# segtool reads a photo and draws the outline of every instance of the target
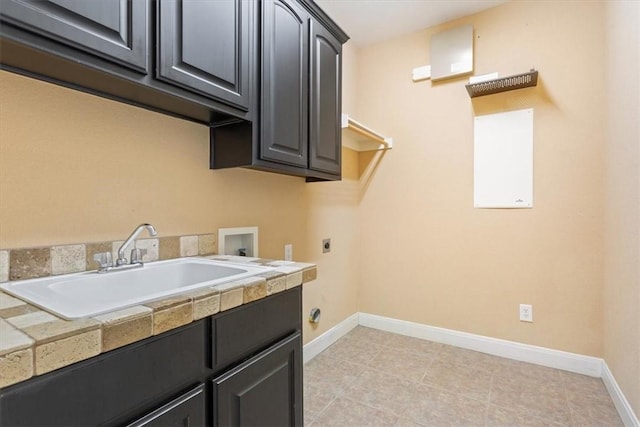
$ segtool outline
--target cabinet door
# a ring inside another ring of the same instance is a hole
[[[205,421],[206,403],[204,395],[204,385],[199,385],[198,387],[170,402],[137,421],[128,425],[128,427],[155,427],[196,427],[205,425]]]
[[[107,0],[93,1],[71,0],[2,0],[0,15],[3,22],[9,23],[73,47],[136,70],[146,74],[147,70],[149,15],[149,0]]]
[[[123,425],[139,414],[146,413],[159,406],[158,401],[164,402],[181,390],[199,381],[206,373],[206,334],[208,330],[206,319],[181,328],[108,352],[87,360],[31,379],[0,390],[0,426],[86,426],[99,425],[104,426]]]
[[[220,0],[212,1],[190,0],[160,0],[158,7],[158,61],[157,78],[182,87],[208,97],[224,101],[247,110],[249,106],[249,87],[251,47],[250,36],[253,27],[250,23],[251,16],[255,13],[255,2],[244,0]]]
[[[309,168],[339,175],[341,171],[341,53],[342,45],[333,35],[317,22],[311,21],[311,28],[310,115],[310,132],[309,141],[310,151]]]
[[[262,3],[262,20],[263,26],[261,79],[262,83],[262,102],[260,150],[260,158],[306,168],[308,160],[308,118],[308,13],[294,0],[267,0]]]
[[[214,426],[285,426],[302,425],[302,409],[301,336],[298,332],[222,376],[213,380],[214,416]]]

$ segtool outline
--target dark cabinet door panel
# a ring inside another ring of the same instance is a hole
[[[160,0],[158,7],[159,21],[158,32],[158,63],[157,78],[212,98],[222,100],[245,109],[249,108],[249,100],[250,8],[255,7],[255,3],[245,0],[217,0],[213,1],[191,0]]]
[[[55,426],[123,425],[122,418],[126,422],[157,407],[153,402],[197,382],[205,374],[206,336],[206,320],[201,320],[180,329],[102,354],[93,358],[0,390],[0,425]]]
[[[220,314],[212,319],[212,366],[215,371],[231,366],[233,362],[246,358],[271,345],[275,342],[301,328],[301,308],[302,295],[300,286],[290,290],[276,294],[266,299],[257,301],[248,305],[244,305]]]
[[[93,1],[71,0],[2,0],[0,11],[2,20],[108,60],[144,73],[148,72],[147,68],[149,47],[148,33],[149,29],[149,0],[107,0]]]
[[[285,426],[302,425],[302,397],[301,348],[301,334],[298,333],[281,342],[213,381],[214,395],[214,426]]]
[[[308,16],[306,11],[294,1],[268,0],[263,3],[262,78],[262,115],[261,158],[303,167],[307,166],[308,141],[307,137],[308,87]]]
[[[204,391],[204,385],[201,384],[189,392],[175,399],[142,418],[132,423],[127,427],[195,427],[205,426],[205,421],[206,403]]]
[[[332,173],[339,175],[341,171],[341,127],[340,123],[341,105],[341,44],[330,32],[317,23],[312,21],[311,26],[311,64],[310,77],[311,81],[310,98],[310,135],[309,139],[310,153],[309,167],[312,169]]]

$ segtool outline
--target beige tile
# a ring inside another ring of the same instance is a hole
[[[332,345],[323,352],[328,356],[355,363],[364,364],[368,363],[379,353],[381,346],[370,344],[357,338],[353,338],[347,335]]]
[[[302,282],[305,283],[312,281],[317,279],[317,268],[315,267],[311,267],[304,270],[303,269],[302,276]]]
[[[102,328],[102,352],[106,352],[141,340],[151,336],[153,333],[153,315],[150,313],[143,316],[106,324]]]
[[[533,417],[531,417],[527,412],[520,412],[505,408],[498,407],[494,405],[489,405],[487,412],[487,426],[504,427],[520,426],[527,427],[558,427],[562,425],[559,424]]]
[[[435,356],[441,351],[444,346],[442,344],[417,338],[396,334],[386,333],[384,340],[381,340],[380,343],[399,351],[423,355]]]
[[[9,270],[9,280],[15,280],[42,277],[51,275],[51,253],[50,248],[45,248],[15,249],[10,251]]]
[[[180,238],[177,236],[173,236],[171,237],[163,237],[159,238],[159,260],[175,259],[180,257]]]
[[[286,275],[286,289],[291,289],[295,287],[300,286],[302,283],[302,271],[297,272]]]
[[[101,326],[100,322],[93,319],[87,318],[72,320],[63,320],[43,311],[18,316],[6,320],[27,334],[31,337],[35,339],[37,345],[59,340],[75,335],[95,330],[99,330]]]
[[[375,369],[367,368],[350,384],[345,393],[352,398],[369,406],[391,412],[398,416],[408,417],[408,409],[416,405],[416,401],[425,397],[428,397],[428,393],[431,389],[426,386],[416,382],[397,377]]]
[[[0,356],[0,388],[26,380],[32,377],[34,373],[33,367],[34,365],[33,349],[29,348]]]
[[[261,277],[252,277],[242,281],[244,286],[243,293],[243,303],[246,304],[250,302],[264,298],[267,296],[267,292],[266,279]]]
[[[564,387],[558,387],[557,383],[544,381],[539,378],[530,377],[530,372],[523,373],[511,372],[501,369],[495,372],[492,382],[490,397],[490,403],[506,408],[510,408],[544,420],[567,425],[571,425],[571,417]]]
[[[199,255],[209,255],[217,253],[217,239],[215,234],[204,234],[198,236],[198,251]]]
[[[51,249],[51,271],[52,275],[57,275],[73,273],[85,271],[86,267],[86,249],[84,244],[76,245],[54,246]]]
[[[34,312],[28,313],[10,318],[8,321],[13,325],[18,328],[22,329],[36,325],[40,325],[45,323],[52,322],[59,320],[57,317],[43,310],[39,310]]]
[[[86,244],[86,259],[85,270],[87,271],[98,270],[99,266],[94,259],[94,255],[101,253],[112,252],[113,250],[111,242],[101,242],[97,243],[92,243]],[[115,259],[112,260],[115,262]]]
[[[447,345],[443,345],[438,352],[438,358],[462,365],[473,365],[480,369],[484,369],[490,371],[494,371],[497,366],[497,358],[491,355],[479,352]]]
[[[244,291],[242,287],[232,289],[225,291],[221,291],[220,296],[220,311],[225,311],[243,304],[244,295]]]
[[[198,235],[193,235],[191,236],[180,236],[180,256],[182,257],[195,256],[199,254]]]
[[[392,426],[395,427],[425,427],[407,418],[401,418]]]
[[[570,372],[558,371],[561,378],[568,396],[580,395],[594,399],[602,399],[609,400],[610,396],[601,378],[597,378]]]
[[[220,312],[220,291],[214,288],[207,288],[190,294],[193,300],[193,320],[198,320]]]
[[[333,358],[322,353],[304,365],[304,379],[305,383],[309,383],[322,388],[328,392],[336,395],[342,392],[365,370],[365,366]]]
[[[308,381],[304,381],[304,391],[303,395],[304,401],[304,422],[306,426],[309,423],[320,414],[323,410],[327,408],[332,401],[336,398],[336,395],[332,393],[325,388],[313,384]]]
[[[144,306],[153,309],[155,313],[155,311],[167,309],[175,306],[182,305],[186,303],[190,303],[192,299],[190,295],[181,294],[145,303]]]
[[[446,425],[461,426],[485,426],[486,403],[454,394],[443,390],[433,389],[428,393],[422,393],[427,398],[417,399],[418,404],[407,411],[409,418],[421,424],[428,426]]]
[[[20,311],[20,308],[26,306],[27,303],[19,299],[9,295],[3,292],[0,292],[0,318],[6,318],[13,317],[20,314],[24,314],[25,313],[14,314]]]
[[[347,334],[348,340],[352,340],[360,342],[364,344],[380,346],[384,346],[388,344],[389,341],[398,335],[372,328],[361,326],[356,326]]]
[[[9,280],[9,251],[7,250],[0,250],[0,282],[5,282]]]
[[[595,398],[589,395],[583,395],[575,393],[568,393],[568,400],[573,422],[575,426],[609,426],[614,427],[618,426],[622,427],[624,425],[610,397],[606,396]]]
[[[146,250],[146,254],[142,258],[143,262],[151,262],[159,260],[159,239],[155,238],[150,238],[148,239],[140,239],[135,241],[135,247],[144,251]]]
[[[491,387],[492,372],[485,369],[479,368],[472,364],[457,364],[445,359],[437,359],[428,368],[422,381],[426,384],[442,388],[460,395],[484,401],[488,400]]]
[[[35,372],[37,376],[71,364],[100,354],[101,350],[101,330],[98,329],[74,335],[55,341],[45,343],[40,345],[36,345],[34,358],[35,362]]]
[[[339,397],[332,402],[327,409],[322,412],[314,421],[314,426],[382,426],[386,427],[392,425],[397,421],[398,417],[385,411],[374,409],[345,397]]]
[[[388,348],[381,348],[379,352],[368,362],[368,366],[374,369],[378,369],[391,375],[397,376],[414,381],[421,381],[433,360],[432,356],[404,352]]]
[[[286,277],[283,273],[273,272],[268,272],[260,275],[260,277],[264,277],[266,280],[266,294],[271,295],[286,290]]]
[[[27,335],[20,331],[4,320],[0,319],[0,356],[29,348],[34,344],[34,340],[27,336]]]
[[[552,386],[558,388],[563,388],[564,384],[559,370],[547,367],[524,362],[506,359],[496,358],[496,360],[500,359],[499,365],[497,366],[496,375],[501,376],[521,379],[530,384],[537,384],[547,386]]]
[[[221,302],[221,298],[219,293],[207,297],[198,299],[194,299],[193,304],[193,320],[198,320],[210,316],[219,312],[221,307],[220,300]]]
[[[102,351],[104,352],[130,344],[151,336],[153,331],[153,324],[152,309],[144,306],[135,306],[121,310],[94,317],[94,319],[102,323]]]
[[[41,309],[26,303],[20,305],[0,310],[0,318],[9,319],[7,318],[15,317],[35,312],[41,311]]]
[[[151,315],[153,311],[151,308],[140,305],[138,305],[100,315],[93,318],[98,321],[103,325],[117,323],[149,315]]]
[[[190,299],[188,302],[163,309],[158,310],[154,310],[153,317],[153,334],[156,335],[181,326],[191,323],[193,320],[193,306]]]

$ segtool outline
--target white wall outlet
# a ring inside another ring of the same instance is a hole
[[[291,244],[285,244],[284,247],[284,260],[287,261],[292,261],[293,259],[293,245]]]
[[[532,305],[526,304],[520,304],[519,309],[520,317],[520,321],[533,322],[533,310]]]

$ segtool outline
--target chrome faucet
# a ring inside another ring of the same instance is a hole
[[[125,241],[118,250],[118,256],[116,260],[116,266],[121,266],[127,264],[127,259],[125,256],[125,250],[137,237],[144,229],[148,230],[149,234],[152,236],[156,236],[157,232],[155,228],[150,224],[144,223],[138,226]],[[138,251],[132,249],[132,255],[131,259],[132,263],[140,264],[142,263],[141,259],[142,257]]]
[[[142,260],[143,256],[146,254],[146,250],[137,248],[131,249],[130,263],[125,256],[125,249],[134,242],[138,235],[145,229],[148,231],[151,236],[156,236],[158,231],[150,224],[144,223],[137,227],[120,247],[117,253],[117,258],[114,267],[111,252],[99,253],[94,255],[94,260],[98,263],[99,267],[97,271],[99,273],[105,273],[111,271],[117,271],[131,268],[142,267],[144,264]]]

